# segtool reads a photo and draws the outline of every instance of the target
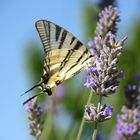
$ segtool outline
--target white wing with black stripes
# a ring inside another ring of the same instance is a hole
[[[40,37],[44,48],[45,53],[44,68],[44,73],[42,77],[40,82],[32,88],[31,89],[35,88],[36,87],[41,87],[42,90],[50,95],[51,95],[54,88],[65,80],[70,78],[85,69],[87,65],[86,65],[89,60],[91,57],[89,52],[87,48],[75,37],[69,32],[63,28],[49,21],[45,20],[39,20],[35,24]]]

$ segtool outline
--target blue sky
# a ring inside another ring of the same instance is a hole
[[[81,40],[82,40],[82,25],[81,27],[82,8],[86,0],[69,0],[71,1],[61,0],[58,1],[54,0],[26,0],[22,1],[14,0],[0,0],[0,49],[1,47],[0,56],[0,82],[1,92],[0,105],[1,109],[0,122],[0,140],[29,140],[33,138],[28,134],[28,126],[26,122],[27,121],[26,117],[26,113],[22,105],[23,100],[19,95],[29,88],[29,82],[30,78],[27,75],[25,68],[25,64],[23,59],[26,57],[24,51],[28,47],[27,45],[30,40],[36,41],[40,42],[38,35],[34,26],[35,21],[39,19],[47,19],[56,23],[64,27],[71,32]],[[120,7],[122,19],[120,26],[122,31],[124,31],[119,34],[123,36],[130,33],[124,30],[125,27],[129,28],[130,25],[134,23],[132,22],[137,19],[137,15],[136,10],[138,10],[138,0],[133,1],[131,0],[121,0],[117,3]],[[86,1],[92,1],[88,0]]]

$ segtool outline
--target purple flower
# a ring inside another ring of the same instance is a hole
[[[91,55],[93,55],[93,61],[88,63],[89,69],[88,67],[88,71],[90,74],[90,79],[88,76],[88,79],[85,84],[88,88],[90,88],[94,89],[95,93],[99,95],[106,96],[115,93],[119,85],[118,79],[124,77],[123,71],[119,72],[118,70],[118,66],[119,58],[122,53],[122,49],[124,42],[127,38],[127,37],[122,38],[124,39],[118,40],[116,39],[116,35],[117,23],[119,20],[119,13],[117,8],[111,6],[107,6],[99,15],[99,22],[97,23],[96,30],[95,32],[96,36],[88,42],[89,50],[90,48]]]
[[[99,19],[100,18],[98,23],[97,24],[95,33],[97,34],[95,35],[99,35],[103,36],[109,31],[111,31],[114,35],[116,32],[117,27],[116,27],[118,22],[120,21],[120,16],[119,12],[117,8],[110,5],[111,6],[106,7],[99,15]]]
[[[94,48],[94,44],[95,45],[93,40],[89,40],[88,45],[90,48]]]
[[[124,78],[124,71],[122,69],[122,71],[120,71],[119,75],[118,73],[118,78]]]
[[[28,111],[32,110],[33,109],[33,105],[32,102],[27,102],[25,105],[25,109]]]
[[[91,66],[86,70],[91,73],[95,76],[98,76],[99,75],[97,69],[95,67]]]
[[[96,119],[97,113],[97,108],[92,104],[90,105],[86,105],[85,107],[84,118],[88,121],[97,121],[97,117]]]
[[[123,106],[121,110],[121,112],[117,117],[117,124],[116,126],[118,134],[119,134],[124,137],[127,138],[132,138],[138,135],[140,135],[140,110],[139,106],[140,100],[139,102],[140,98],[140,86],[137,84],[130,84],[126,86],[125,91],[126,101],[126,105]]]
[[[94,52],[95,44],[93,40],[89,40],[88,44],[90,51],[91,55],[93,55],[94,57],[95,51]]]
[[[86,81],[84,85],[88,88],[95,88],[96,86],[96,85],[92,77],[91,76],[87,76],[86,79]]]
[[[139,106],[140,102],[140,85],[138,84],[132,84],[134,83],[127,85],[125,88],[125,96],[127,100],[126,99],[126,103],[127,107],[131,108],[135,108],[135,107]]]
[[[92,104],[88,105],[86,105],[85,108],[84,118],[88,121],[98,122],[102,122],[107,120],[111,118],[113,113],[113,107],[108,105],[101,106],[101,110],[97,110],[99,109]]]
[[[132,137],[139,135],[140,131],[140,110],[136,108],[134,109],[130,109],[125,106],[123,106],[121,112],[122,113],[117,116],[117,124],[116,126],[118,134],[122,136],[127,138]]]
[[[117,126],[116,126],[118,134],[120,134],[121,135],[123,131],[123,126],[121,124],[117,124]]]
[[[127,124],[125,130],[126,135],[128,135],[132,136],[133,134],[134,129],[134,125],[132,124]]]
[[[107,33],[105,38],[100,37],[96,37],[95,39],[96,49],[93,50],[96,50],[94,57],[94,61],[93,62],[89,62],[89,67],[87,71],[90,73],[90,79],[89,76],[87,81],[88,81],[85,85],[89,88],[93,87],[97,95],[98,94],[104,96],[112,94],[116,91],[119,85],[119,83],[118,79],[124,77],[123,71],[119,72],[118,71],[118,63],[119,57],[122,52],[122,47],[120,42],[122,42],[122,40],[118,41],[116,40],[114,34],[113,36],[110,32],[108,33]],[[113,47],[116,45],[117,45],[117,47]],[[110,39],[110,38],[114,38],[114,39]],[[112,42],[112,40],[114,40],[114,42]],[[111,41],[110,43],[109,40],[111,40]]]
[[[118,83],[116,81],[115,83],[110,86],[111,87],[106,88],[106,92],[109,91],[107,92],[114,93],[118,87]]]
[[[132,137],[134,134],[135,128],[133,124],[127,124],[123,125],[121,124],[117,124],[117,126],[116,126],[118,134],[123,135],[125,137]]]
[[[104,105],[103,109],[104,107],[103,114],[105,116],[112,116],[113,112],[113,107],[109,105]]]
[[[43,110],[42,109],[39,105],[38,107],[37,101],[37,97],[34,98],[25,104],[26,105],[25,108],[26,108],[28,112],[28,115],[29,123],[31,136],[32,135],[36,137],[40,137],[43,127],[43,120],[42,122],[41,117],[43,113]]]

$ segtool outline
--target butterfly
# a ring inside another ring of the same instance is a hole
[[[39,87],[43,93],[47,93],[48,95],[52,95],[53,92],[56,87],[64,81],[74,76],[87,68],[88,61],[92,58],[92,56],[87,48],[74,36],[69,32],[63,28],[58,25],[46,20],[40,20],[35,23],[35,26],[38,32],[42,42],[44,49],[45,54],[43,71],[43,75],[41,78],[40,82],[39,82],[30,89],[29,90],[24,93],[26,93],[37,87]],[[33,98],[38,95],[36,95],[27,100],[27,101],[31,100]]]

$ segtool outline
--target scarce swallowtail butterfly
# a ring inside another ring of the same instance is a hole
[[[45,54],[44,65],[44,72],[42,77],[41,78],[40,82],[39,82],[34,86],[32,88],[25,92],[26,93],[37,87],[41,88],[41,90],[49,95],[51,95],[54,89],[65,80],[69,79],[70,78],[79,73],[87,68],[87,64],[88,62],[92,57],[88,49],[74,36],[69,32],[63,28],[49,21],[45,20],[40,20],[35,23],[35,25],[41,39],[44,49]],[[25,101],[27,102],[33,98],[38,95],[36,95]]]

